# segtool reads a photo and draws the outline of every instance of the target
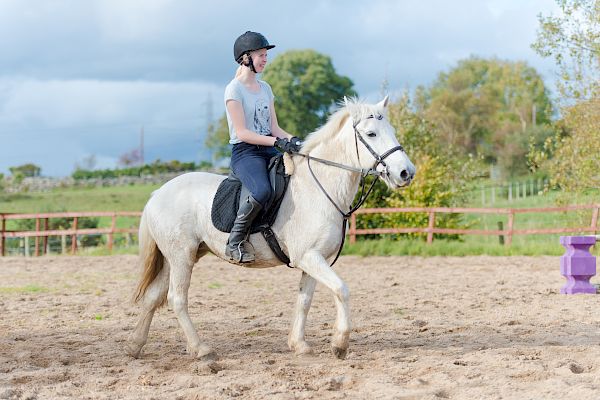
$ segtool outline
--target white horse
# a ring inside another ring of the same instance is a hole
[[[331,345],[333,352],[338,358],[345,358],[349,344],[350,323],[349,304],[349,289],[327,262],[336,255],[342,242],[342,226],[346,221],[340,210],[349,210],[356,195],[361,177],[367,170],[380,175],[389,187],[395,189],[408,185],[415,174],[415,168],[397,141],[394,129],[385,117],[388,98],[373,106],[352,100],[335,113],[323,127],[309,136],[302,147],[302,154],[314,157],[311,163],[308,157],[286,155],[286,170],[292,175],[277,218],[272,228],[284,252],[289,256],[291,266],[302,270],[294,319],[288,341],[289,348],[298,355],[310,353],[311,349],[305,338],[305,324],[317,281],[333,291],[337,314]],[[215,353],[199,338],[188,313],[188,292],[193,266],[208,251],[228,261],[224,253],[228,234],[217,230],[211,222],[211,207],[214,195],[224,176],[201,172],[193,172],[176,177],[154,192],[144,209],[139,228],[140,254],[143,271],[135,298],[141,302],[142,312],[127,344],[127,353],[137,358],[146,342],[149,329],[155,310],[167,300],[176,314],[187,340],[187,351],[197,358],[212,358]],[[270,249],[261,234],[252,234],[249,239],[255,249],[256,261],[242,266],[254,268],[271,267],[282,265]],[[331,160],[336,165],[314,162],[319,159]]]

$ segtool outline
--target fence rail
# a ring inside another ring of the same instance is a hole
[[[427,243],[432,244],[435,234],[492,235],[497,235],[505,238],[505,245],[510,246],[514,235],[572,233],[586,233],[595,234],[599,231],[598,222],[600,211],[600,203],[589,205],[575,205],[560,207],[534,208],[505,208],[421,207],[399,208],[375,208],[359,209],[352,215],[348,232],[351,243],[355,243],[357,235],[377,234],[422,233],[427,235]],[[6,251],[5,238],[35,238],[35,255],[46,254],[48,247],[48,237],[52,236],[71,237],[71,253],[77,253],[77,236],[86,235],[107,235],[107,247],[109,251],[113,249],[114,235],[120,233],[137,233],[137,227],[127,228],[117,228],[117,219],[121,217],[140,217],[142,212],[64,212],[60,213],[38,213],[32,214],[0,213],[0,256],[4,256]],[[580,211],[581,210],[593,210],[589,226],[564,228],[514,229],[515,218],[517,214]],[[507,215],[507,229],[469,229],[439,228],[435,227],[436,215],[447,213]],[[409,227],[387,228],[357,229],[357,215],[374,214],[389,214],[392,213],[428,213],[428,227]],[[78,228],[79,219],[88,217],[111,217],[110,228]],[[28,220],[35,220],[35,230],[21,231],[10,231],[6,229],[6,222],[12,220]],[[55,218],[73,218],[71,228],[58,230],[49,230],[49,220]]]
[[[351,243],[356,243],[356,235],[377,234],[422,233],[427,235],[427,243],[431,244],[435,234],[493,235],[503,236],[506,240],[504,242],[506,246],[511,246],[513,235],[573,233],[589,233],[594,234],[600,230],[597,226],[599,217],[600,204],[593,204],[589,205],[574,205],[559,207],[533,208],[475,208],[427,207],[359,209],[351,217],[349,233]],[[592,210],[590,225],[582,227],[558,228],[521,229],[513,229],[516,214],[580,211],[581,210]],[[487,230],[475,229],[435,228],[435,221],[436,213],[488,214],[501,215],[506,215],[508,219],[506,229]],[[364,214],[388,214],[391,213],[428,213],[428,226],[417,228],[413,227],[401,228],[381,228],[357,229],[357,215]]]
[[[71,237],[71,253],[75,254],[77,251],[77,236],[86,235],[107,235],[107,247],[109,251],[112,251],[114,239],[114,234],[121,233],[137,233],[138,228],[117,228],[117,218],[122,217],[140,217],[142,212],[63,212],[59,213],[36,213],[32,214],[14,213],[0,213],[0,256],[5,256],[6,248],[6,238],[35,238],[35,242],[34,255],[46,254],[48,247],[48,238],[51,236]],[[89,218],[92,217],[111,217],[111,225],[107,228],[78,228],[78,223],[80,218]],[[35,220],[35,230],[21,231],[10,231],[6,229],[6,222],[12,220]],[[70,229],[49,230],[49,220],[57,218],[71,218],[73,219]],[[42,240],[42,246],[40,246],[40,240]]]

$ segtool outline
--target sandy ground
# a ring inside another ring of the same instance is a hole
[[[185,341],[174,314],[169,308],[160,309],[155,316],[147,344],[140,359],[131,359],[121,349],[137,318],[137,308],[129,301],[138,276],[135,256],[106,257],[0,258],[0,399],[215,399],[235,397],[253,399],[345,399],[596,399],[600,397],[600,309],[597,295],[561,295],[558,291],[564,280],[559,273],[559,258],[493,257],[439,258],[399,257],[343,257],[335,268],[350,287],[353,328],[347,360],[336,360],[329,347],[335,312],[331,294],[318,285],[307,326],[307,339],[314,345],[315,356],[297,358],[288,351],[286,343],[300,272],[283,267],[263,270],[246,270],[207,256],[196,266],[190,291],[190,312],[202,337],[218,352],[218,362],[196,361],[185,353]]]

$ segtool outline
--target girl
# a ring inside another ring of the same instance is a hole
[[[234,46],[234,59],[240,65],[233,80],[226,86],[224,99],[230,135],[230,142],[233,146],[231,160],[231,169],[252,194],[246,199],[242,199],[226,248],[226,255],[233,261],[239,263],[254,262],[254,254],[246,250],[243,245],[247,238],[252,222],[271,197],[271,187],[267,171],[269,159],[278,154],[275,147],[282,151],[291,152],[300,151],[301,141],[279,127],[274,107],[274,95],[268,83],[257,79],[257,74],[263,72],[267,61],[267,50],[274,48],[261,33],[247,31],[236,39]]]

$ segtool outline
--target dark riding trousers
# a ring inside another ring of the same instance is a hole
[[[254,199],[264,207],[269,200],[272,192],[272,188],[270,183],[267,169],[270,159],[279,153],[273,146],[261,146],[242,142],[237,144],[233,145],[231,160],[231,168],[234,173],[241,181],[246,188],[251,192]]]

